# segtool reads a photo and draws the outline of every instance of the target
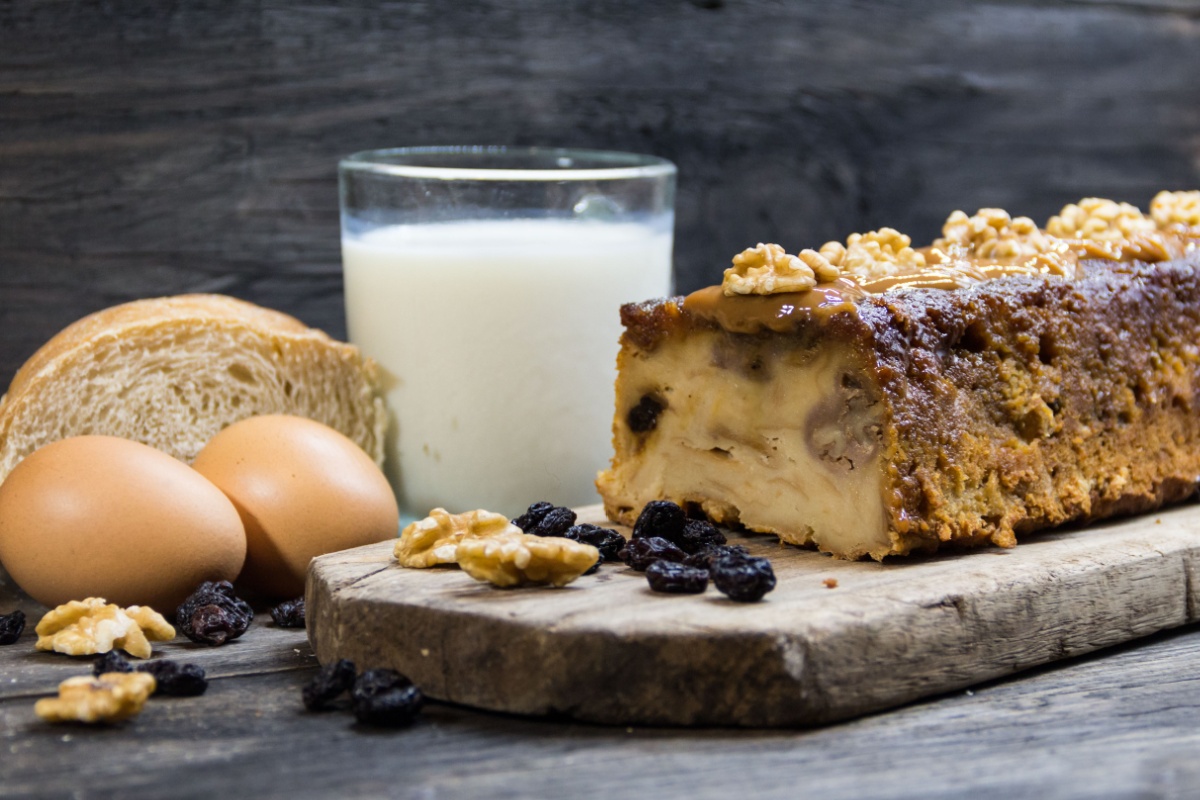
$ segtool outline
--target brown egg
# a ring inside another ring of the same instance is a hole
[[[246,553],[246,537],[237,511],[221,491],[187,465],[144,444],[109,436],[78,436],[47,444],[23,460],[0,486],[0,561],[19,586],[37,601],[50,607],[95,595],[121,605],[148,605],[167,615],[203,580],[231,580],[240,572]]]
[[[248,544],[246,564],[239,582],[245,588],[269,597],[290,598],[303,594],[307,567],[312,557],[397,537],[399,516],[396,500],[384,475],[369,456],[347,437],[322,424],[303,417],[269,415],[247,418],[224,429],[210,440],[194,461],[194,468],[227,494],[243,518]]]

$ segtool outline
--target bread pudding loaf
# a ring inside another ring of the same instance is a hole
[[[933,247],[914,251],[906,238],[889,228],[793,256],[763,244],[738,256],[724,283],[687,296],[624,306],[612,464],[597,480],[609,517],[629,524],[649,500],[671,499],[719,523],[738,524],[850,559],[931,552],[946,544],[1013,546],[1019,534],[1051,526],[1149,510],[1193,495],[1200,478],[1200,253],[1196,247],[1198,192],[1160,194],[1149,218],[1129,206],[1091,199],[1068,207],[1044,229],[996,210],[954,215]]]

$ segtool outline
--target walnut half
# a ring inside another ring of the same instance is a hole
[[[1116,242],[1127,241],[1139,236],[1153,233],[1156,229],[1154,220],[1147,218],[1137,207],[1123,202],[1119,203],[1109,199],[1092,197],[1080,200],[1078,204],[1069,204],[1063,207],[1059,214],[1050,218],[1046,226],[1047,232],[1054,236],[1067,239],[1078,239],[1102,242]]]
[[[151,640],[164,641],[174,638],[175,630],[161,614],[146,606],[134,606],[124,609],[101,598],[92,597],[81,601],[70,601],[46,613],[36,627],[38,638],[35,649],[75,655],[103,654],[119,647],[136,658],[148,658],[152,653]]]
[[[934,251],[953,262],[955,254],[965,255],[979,264],[1023,266],[1033,272],[1068,277],[1075,275],[1078,258],[1056,235],[1050,235],[1039,229],[1029,217],[1011,217],[1006,210],[995,208],[982,208],[969,218],[962,210],[955,210],[947,219],[943,227],[943,236],[933,243]]]
[[[476,510],[453,515],[441,508],[434,508],[428,516],[405,527],[394,547],[394,555],[402,566],[412,568],[426,568],[441,564],[456,564],[456,550],[460,542],[467,537],[483,538],[505,533],[521,533],[521,529],[513,525],[502,515],[484,510]]]
[[[460,567],[477,580],[490,582],[502,588],[523,585],[548,584],[559,587],[570,583],[596,564],[600,557],[598,548],[561,537],[544,537],[523,533],[518,529],[516,533],[505,533],[487,538],[465,538],[458,544],[456,556]]]
[[[818,285],[831,283],[842,277],[862,282],[920,268],[925,265],[924,255],[911,247],[911,238],[894,229],[885,227],[878,230],[851,234],[845,244],[835,241],[826,242],[819,250],[804,249],[797,255],[790,255],[778,244],[760,244],[735,256],[732,267],[725,271],[722,287],[725,296],[754,294],[765,295],[780,293],[809,291]]]
[[[1161,191],[1153,199],[1151,205],[1151,216],[1159,229],[1168,230],[1179,227],[1186,229],[1200,229],[1200,191]]]
[[[816,285],[817,280],[815,271],[798,256],[787,254],[781,245],[760,243],[755,247],[744,250],[733,258],[733,266],[725,270],[723,281],[723,293],[727,296],[755,294],[766,295],[778,293],[807,291]]]
[[[80,722],[91,723],[120,721],[140,712],[146,700],[156,690],[156,681],[153,675],[143,672],[119,673],[103,673],[95,678],[88,676],[73,677],[62,682],[58,688],[58,697],[39,699],[35,705],[35,712],[38,717],[48,722]]]

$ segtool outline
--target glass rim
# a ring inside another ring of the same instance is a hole
[[[594,180],[622,180],[674,176],[678,170],[673,162],[657,156],[620,151],[566,148],[464,145],[460,146],[414,146],[361,151],[339,160],[339,169],[400,177],[441,180],[551,182]],[[469,160],[473,157],[507,158],[532,157],[547,159],[547,166],[543,168],[529,168],[442,166],[398,163],[387,160],[427,156],[447,156]],[[579,168],[556,166],[552,162],[561,159],[586,159],[599,162],[610,162],[614,165]]]

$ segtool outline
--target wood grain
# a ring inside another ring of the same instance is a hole
[[[500,591],[453,569],[409,570],[395,565],[389,542],[321,557],[311,564],[308,592],[309,637],[322,663],[347,657],[359,664],[393,667],[413,677],[432,697],[491,710],[557,716],[615,724],[784,726],[821,724],[859,716],[1196,621],[1196,560],[1200,550],[1200,511],[1191,506],[1091,528],[1033,536],[1016,548],[875,563],[836,561],[813,551],[782,547],[763,536],[732,539],[770,557],[780,584],[761,604],[734,604],[712,590],[701,596],[664,596],[650,592],[642,575],[616,564],[558,591],[539,588]],[[600,509],[589,506],[580,519],[601,519]]]
[[[888,224],[928,241],[951,209],[1000,206],[1041,219],[1082,196],[1099,195],[1145,204],[1156,189],[1200,187],[1200,18],[1193,4],[1168,0],[1125,2],[872,2],[780,3],[767,0],[638,2],[567,0],[519,4],[498,0],[446,5],[355,0],[336,4],[312,2],[69,3],[27,0],[0,3],[0,385],[50,335],[87,312],[130,299],[186,291],[220,291],[278,308],[343,337],[335,167],[338,158],[356,150],[404,144],[469,143],[554,144],[654,152],[680,165],[676,265],[680,290],[714,282],[732,254],[758,241],[779,241],[793,248]]]
[[[277,628],[266,614],[259,614],[250,632],[226,646],[216,648],[192,642],[181,635],[169,642],[154,644],[154,659],[164,658],[199,665],[210,679],[301,669],[314,666],[315,660],[302,630]],[[94,656],[73,656],[33,650],[37,637],[33,630],[40,616],[40,610],[29,614],[27,629],[18,643],[5,650],[3,678],[0,682],[0,701],[19,698],[34,698],[55,692],[59,683],[70,677],[90,673]]]
[[[130,724],[108,729],[48,726],[33,719],[31,699],[0,702],[1,798],[70,796],[139,798],[227,796],[265,798],[375,797],[529,798],[682,796],[718,800],[734,797],[915,798],[983,797],[1094,798],[1182,797],[1200,785],[1192,756],[1199,741],[1193,719],[1200,683],[1179,668],[1200,655],[1200,635],[1161,638],[1137,649],[922,704],[849,724],[813,731],[747,731],[603,727],[482,714],[454,706],[431,704],[415,728],[396,731],[361,729],[343,712],[312,715],[299,710],[299,691],[308,671],[233,677],[216,681],[204,697],[152,700],[145,712]]]
[[[677,260],[680,289],[711,281],[732,252],[759,238],[801,244],[885,223],[927,239],[946,210],[996,204],[1037,217],[1093,193],[1144,204],[1154,189],[1200,185],[1200,85],[1195,81],[1200,25],[1196,4],[1171,0],[1001,0],[984,4],[881,2],[780,3],[760,0],[516,4],[502,0],[439,5],[361,0],[327,3],[0,0],[0,388],[43,340],[84,313],[128,299],[181,291],[222,291],[280,308],[339,336],[343,331],[333,163],[350,150],[406,143],[554,143],[648,150],[673,158],[681,167]],[[203,698],[159,700],[130,725],[98,730],[42,726],[27,695],[0,698],[0,797],[257,798],[630,796],[708,798],[1185,798],[1200,795],[1196,709],[1200,705],[1200,632],[1194,626],[900,709],[821,729],[760,731],[615,728],[489,714],[435,702],[412,731],[359,730],[344,714],[306,715],[297,694],[312,667],[280,672],[269,657],[252,673],[219,678]],[[0,649],[0,687],[29,655],[24,643]],[[251,651],[250,639],[211,652],[214,670]],[[0,612],[28,602],[0,586]]]
[[[33,716],[34,698],[22,694],[0,697],[0,798],[183,798],[242,797],[299,799],[332,797],[466,798],[667,797],[726,800],[731,797],[883,800],[1032,797],[1071,800],[1195,797],[1200,788],[1195,710],[1200,704],[1200,630],[1193,626],[924,702],[847,723],[814,730],[734,730],[600,726],[476,712],[460,706],[430,703],[416,727],[392,732],[360,728],[343,711],[309,715],[300,709],[299,690],[315,667],[262,663],[260,673],[235,672],[232,666],[266,635],[293,641],[307,665],[314,661],[301,632],[272,630],[269,623],[258,624],[235,646],[205,650],[214,659],[210,673],[227,666],[202,698],[153,698],[144,714],[123,725],[101,728],[45,725]],[[0,686],[18,663],[26,663],[33,642],[28,638],[0,650]],[[0,612],[33,606],[0,584]]]

